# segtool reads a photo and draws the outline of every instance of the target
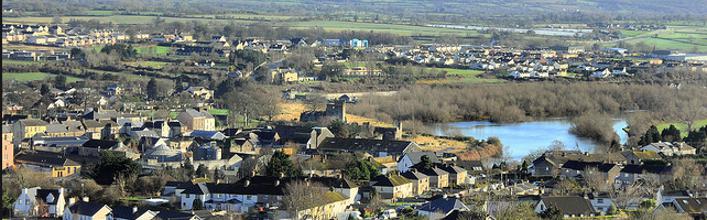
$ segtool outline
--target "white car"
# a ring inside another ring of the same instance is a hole
[[[397,218],[397,212],[393,209],[389,209],[382,211],[381,215],[381,219],[390,219]]]

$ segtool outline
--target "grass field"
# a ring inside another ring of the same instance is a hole
[[[71,20],[89,20],[94,19],[104,23],[112,22],[114,24],[151,24],[156,16],[142,15],[111,15],[107,16],[61,16],[63,22],[67,22]],[[2,23],[31,23],[46,24],[51,23],[53,17],[26,16],[28,17],[2,17]],[[167,22],[182,21],[182,22],[195,20],[205,22],[215,22],[226,23],[234,20],[203,18],[188,18],[166,17],[160,17]],[[250,23],[247,21],[236,20],[237,23]]]
[[[29,61],[19,60],[3,59],[2,62],[2,64],[19,65],[40,65],[47,61]]]
[[[665,122],[657,125],[658,130],[662,132],[662,130],[667,128],[672,124],[676,126],[681,132],[681,134],[684,138],[688,135],[687,128],[687,124],[678,122],[679,123],[675,123]],[[699,120],[694,123],[693,126],[693,130],[707,125],[707,119],[702,119],[704,120]]]
[[[8,80],[15,80],[21,82],[33,81],[38,80],[45,80],[49,78],[50,77],[54,77],[57,75],[41,72],[20,72],[18,73],[2,73],[2,79],[3,81]],[[79,81],[83,79],[71,76],[67,76],[67,82],[70,82],[68,83]]]
[[[136,47],[136,51],[140,54],[149,54],[159,56],[164,56],[168,54],[171,50],[169,47],[165,46],[159,46],[149,45],[147,46],[140,46]]]
[[[471,84],[478,83],[496,83],[503,82],[502,80],[493,78],[483,78],[477,77],[485,72],[478,70],[465,69],[443,68],[428,68],[428,70],[447,71],[448,75],[446,79],[420,80],[416,83],[423,84],[446,84],[467,83]]]
[[[651,47],[655,47],[657,49],[663,49],[678,50],[682,52],[707,52],[707,27],[683,26],[671,26],[666,30],[662,30],[649,32],[639,31],[622,31],[625,37],[632,37],[625,42],[635,44],[641,42]]]
[[[413,36],[437,36],[446,35],[469,36],[477,36],[481,35],[477,31],[442,28],[436,28],[432,27],[408,25],[390,24],[367,23],[357,22],[327,21],[306,21],[302,22],[291,22],[286,25],[291,28],[302,29],[320,27],[325,30],[338,32],[345,31],[363,31],[386,32],[400,35]]]

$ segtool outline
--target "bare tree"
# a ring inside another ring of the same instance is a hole
[[[320,204],[321,196],[327,192],[327,188],[322,185],[318,183],[314,183],[306,181],[296,181],[288,183],[285,187],[285,196],[283,200],[284,205],[286,208],[292,215],[294,219],[301,219],[299,215],[301,211],[314,207]]]
[[[590,167],[592,168],[585,169],[583,174],[584,176],[585,181],[588,187],[597,190],[601,191],[605,191],[609,190],[611,185],[607,177],[595,167]]]

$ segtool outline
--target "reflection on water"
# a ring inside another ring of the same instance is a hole
[[[595,148],[596,143],[589,139],[578,137],[568,131],[572,124],[567,120],[546,120],[542,121],[536,121],[516,123],[496,123],[485,121],[480,121],[458,122],[438,124],[434,125],[433,129],[434,135],[455,136],[462,136],[473,137],[477,139],[486,139],[494,136],[499,138],[503,144],[511,152],[503,152],[509,155],[514,159],[520,159],[524,156],[539,149],[543,149],[550,145],[556,140],[562,142],[569,149],[576,149],[590,152]],[[616,120],[614,124],[613,128],[620,138],[621,143],[625,143],[627,139],[627,134],[621,129],[628,125],[625,120]]]

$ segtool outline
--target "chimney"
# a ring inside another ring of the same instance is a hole
[[[245,180],[244,183],[244,187],[248,187],[250,183],[250,181],[249,180]]]
[[[275,180],[274,185],[275,186],[279,186],[280,184],[280,180],[278,179],[279,180]]]
[[[441,197],[445,199],[449,197],[445,194],[443,195],[441,195],[443,196]]]
[[[90,198],[88,197],[84,197],[83,196],[82,201],[87,202],[89,202]]]
[[[279,178],[284,178],[284,176],[285,176],[283,172],[280,172],[279,174]]]
[[[133,206],[132,209],[132,213],[137,213],[138,209],[138,207],[137,206]]]

